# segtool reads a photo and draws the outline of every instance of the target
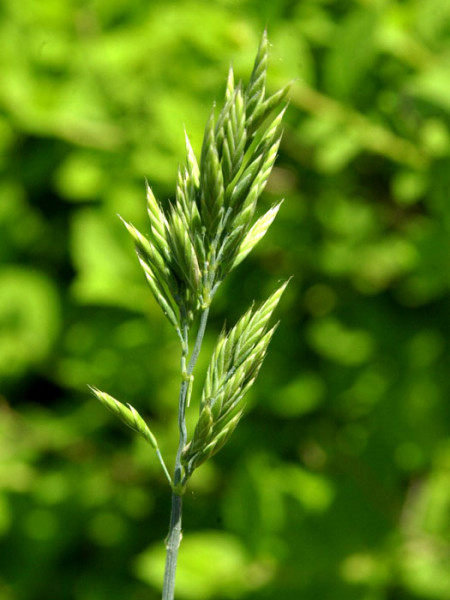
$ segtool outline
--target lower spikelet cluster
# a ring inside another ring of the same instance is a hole
[[[225,443],[235,428],[244,410],[244,396],[255,380],[264,359],[267,348],[275,328],[267,329],[268,322],[273,311],[277,305],[287,284],[285,283],[257,310],[251,308],[228,333],[222,332],[218,340],[209,365],[201,401],[199,419],[192,440],[185,448],[182,455],[182,463],[185,468],[187,476],[198,466],[218,451]]]

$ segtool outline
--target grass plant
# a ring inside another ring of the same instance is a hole
[[[183,494],[194,471],[225,444],[237,425],[245,409],[245,394],[253,384],[262,364],[275,327],[269,327],[269,320],[287,285],[283,284],[259,307],[252,306],[231,329],[220,334],[210,360],[199,404],[198,421],[190,440],[186,426],[186,411],[190,408],[196,362],[201,348],[212,300],[224,278],[244,259],[265,234],[278,212],[281,202],[256,219],[257,204],[274,164],[281,138],[281,123],[286,107],[287,86],[271,96],[266,96],[266,74],[268,58],[268,39],[264,31],[248,85],[235,81],[233,69],[229,69],[224,102],[219,112],[214,106],[207,122],[199,164],[186,134],[186,163],[179,171],[174,203],[165,205],[158,202],[147,183],[147,204],[150,226],[146,237],[130,223],[123,221],[133,240],[139,261],[154,297],[175,330],[181,344],[181,382],[178,408],[179,442],[172,476],[167,467],[155,437],[141,415],[129,404],[123,404],[108,394],[92,387],[93,394],[126,424],[142,436],[154,449],[172,490],[172,502],[162,600],[173,600],[177,559],[181,539]]]

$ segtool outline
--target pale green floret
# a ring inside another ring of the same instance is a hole
[[[218,146],[222,152],[222,168],[224,177],[225,185],[236,175],[242,163],[247,137],[245,125],[245,108],[244,99],[241,90],[239,86],[230,100],[228,110],[225,114],[220,128],[217,132],[218,142]]]
[[[228,101],[232,97],[234,90],[234,74],[233,69],[231,63],[229,68],[226,86],[225,95],[225,100]]]
[[[186,155],[187,165],[187,172],[190,179],[195,188],[199,189],[200,179],[200,172],[195,154],[190,143],[187,133],[185,132]]]
[[[138,254],[139,261],[145,275],[150,288],[157,302],[163,310],[163,312],[170,322],[175,328],[177,331],[180,327],[180,320],[177,314],[177,308],[173,305],[173,301],[170,295],[169,296],[160,281],[155,277],[154,273],[147,263]]]
[[[169,245],[172,258],[171,265],[176,275],[186,288],[190,288],[197,296],[200,280],[200,270],[195,250],[187,229],[181,217],[174,208],[171,213],[169,223]]]
[[[233,268],[242,262],[245,258],[264,236],[273,221],[274,220],[283,201],[281,201],[276,205],[274,206],[255,222],[244,238],[239,248],[239,250],[233,263]]]
[[[167,259],[169,256],[169,247],[167,241],[167,231],[168,227],[167,220],[163,212],[159,206],[149,185],[146,182],[147,196],[147,210],[150,222],[150,227],[151,239],[162,255]]]

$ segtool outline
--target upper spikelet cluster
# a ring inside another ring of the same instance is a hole
[[[250,80],[246,87],[239,81],[236,85],[232,68],[229,72],[223,106],[217,115],[214,107],[207,122],[199,165],[186,135],[186,164],[179,170],[175,202],[165,209],[156,200],[149,186],[147,186],[147,201],[150,224],[148,238],[144,236],[131,224],[125,223],[134,241],[140,262],[154,296],[172,325],[178,330],[193,319],[199,310],[208,306],[218,286],[228,272],[241,262],[266,232],[278,212],[279,203],[254,222],[254,216],[258,200],[266,184],[275,160],[281,137],[281,122],[285,107],[284,101],[288,87],[266,98],[265,80],[268,56],[268,40],[264,32],[259,48]]]

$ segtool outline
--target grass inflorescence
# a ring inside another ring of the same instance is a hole
[[[146,236],[129,223],[123,221],[133,240],[139,261],[154,297],[178,335],[181,345],[181,380],[178,418],[180,435],[173,476],[169,473],[153,433],[136,409],[93,387],[92,391],[97,398],[153,447],[172,488],[172,506],[162,600],[173,600],[178,549],[181,539],[182,496],[194,470],[219,450],[229,439],[245,409],[245,394],[254,382],[261,367],[275,327],[269,327],[269,320],[285,289],[285,282],[259,308],[251,307],[229,331],[223,330],[218,339],[210,361],[199,405],[199,417],[192,438],[188,440],[185,415],[190,403],[195,366],[201,346],[212,300],[223,279],[243,260],[266,233],[278,212],[281,201],[255,219],[258,201],[269,177],[276,158],[281,138],[281,122],[285,111],[288,86],[270,96],[266,96],[266,74],[268,59],[268,40],[264,31],[248,85],[235,81],[233,69],[229,70],[223,106],[218,111],[214,105],[207,121],[199,163],[186,134],[186,163],[178,172],[175,201],[165,206],[157,200],[147,183],[147,206],[150,226]],[[193,329],[196,333],[194,347],[190,349],[190,336]]]

